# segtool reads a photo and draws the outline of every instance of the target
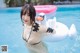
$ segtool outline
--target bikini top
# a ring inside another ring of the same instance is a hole
[[[35,32],[39,31],[39,27],[40,27],[38,23],[34,23],[32,26],[29,36],[26,42],[28,42],[29,38],[30,38],[32,31],[36,31]],[[53,31],[53,29],[49,28],[48,28],[46,32],[52,33]]]

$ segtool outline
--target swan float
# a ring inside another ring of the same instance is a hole
[[[44,40],[47,41],[51,42],[55,41],[59,41],[64,39],[68,37],[73,38],[75,38],[77,33],[76,28],[74,24],[72,24],[70,28],[66,27],[68,26],[60,22],[56,21],[56,17],[52,18],[54,19],[48,19],[47,21],[47,18],[45,14],[43,13],[41,13],[37,16],[40,16],[36,18],[38,18],[42,21],[37,20],[39,21],[36,21],[40,24],[46,25],[48,27],[52,28],[56,30],[56,34],[54,34],[54,35],[50,33],[45,35],[48,35],[44,37]],[[43,18],[43,20],[39,18],[44,17]]]

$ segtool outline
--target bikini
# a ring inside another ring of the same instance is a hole
[[[32,31],[33,31],[37,32],[39,30],[38,26],[39,28],[39,24],[36,23],[35,22],[31,28],[31,30],[28,38],[26,42],[28,42],[28,41],[30,38]],[[40,43],[42,41],[39,41],[39,42],[31,44],[32,45],[36,45]],[[33,28],[34,28],[34,29],[33,30]]]
[[[28,38],[26,42],[28,42],[29,39],[31,35],[32,31],[36,31],[35,32],[39,31],[39,24],[36,23],[35,22],[31,28],[31,30]],[[49,28],[48,28],[46,32],[52,33],[53,31],[53,29]],[[40,43],[41,41],[38,42],[31,45],[36,45]],[[35,29],[33,29],[33,28],[34,28]]]

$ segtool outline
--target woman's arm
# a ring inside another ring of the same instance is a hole
[[[51,33],[55,34],[56,33],[55,29],[50,28],[45,26],[46,25],[40,25],[39,30],[40,32],[45,33]]]
[[[56,32],[54,29],[47,27],[44,25],[39,24],[35,23],[33,26],[33,31],[36,31],[37,33],[37,31],[41,33],[51,33],[55,34]]]

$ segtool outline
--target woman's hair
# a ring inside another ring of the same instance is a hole
[[[36,13],[35,9],[32,5],[28,4],[26,4],[22,7],[21,14],[21,19],[23,23],[22,16],[23,15],[25,15],[26,14],[30,16],[30,20],[31,24],[36,21],[35,20]]]

